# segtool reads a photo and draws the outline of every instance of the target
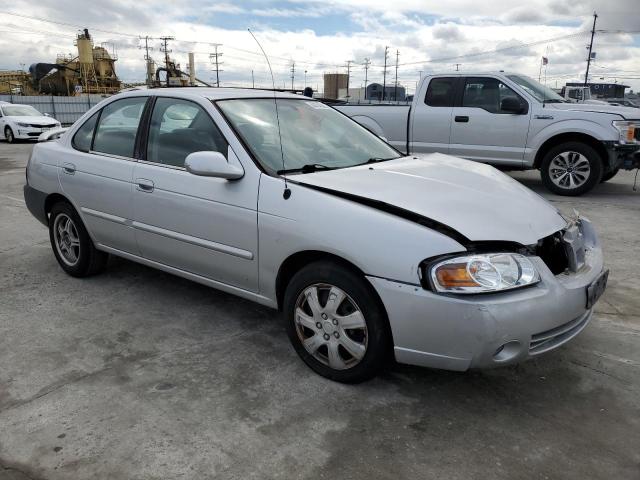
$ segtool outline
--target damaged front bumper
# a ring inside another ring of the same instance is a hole
[[[375,277],[367,277],[378,293],[387,310],[393,336],[395,356],[398,362],[429,367],[463,371],[472,368],[484,368],[520,362],[558,347],[578,335],[587,326],[593,311],[589,289],[599,296],[606,285],[606,274],[603,270],[602,250],[590,222],[584,219],[571,223],[565,231],[564,245],[571,265],[562,273],[554,274],[541,257],[535,256],[530,258],[540,274],[541,281],[532,286],[504,292],[472,295],[445,295],[432,292],[422,287]],[[593,286],[597,281],[601,291],[596,291]]]
[[[620,169],[628,170],[640,168],[640,145],[636,144],[622,144],[618,142],[611,141],[609,142],[603,142],[608,154],[609,166],[609,170]]]

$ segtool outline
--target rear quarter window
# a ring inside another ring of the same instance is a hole
[[[96,123],[100,112],[96,112],[87,120],[84,123],[77,131],[74,136],[72,140],[72,144],[74,148],[81,151],[88,152],[91,150],[91,146]]]
[[[446,77],[442,78],[435,78],[430,81],[425,98],[425,102],[428,106],[437,107],[452,107],[454,102],[454,96],[455,78],[451,77]]]

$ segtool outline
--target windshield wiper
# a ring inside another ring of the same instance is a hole
[[[402,157],[393,157],[385,158],[377,157],[373,157],[371,158],[370,158],[366,161],[357,165],[363,165],[381,162],[397,159]]]
[[[321,170],[332,170],[338,167],[331,167],[321,164],[314,163],[316,164],[306,164],[301,167],[288,169],[283,169],[276,172],[278,175],[290,173],[312,173]]]

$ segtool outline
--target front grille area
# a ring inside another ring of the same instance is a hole
[[[530,355],[540,354],[550,350],[566,342],[576,335],[584,328],[590,317],[590,312],[589,311],[573,320],[553,329],[533,335],[530,342],[529,351]]]
[[[29,124],[30,127],[35,128],[52,128],[56,126],[55,122],[51,124],[47,124],[43,125],[37,124]]]
[[[556,233],[540,240],[537,245],[535,251],[535,255],[539,256],[544,262],[554,275],[562,274],[569,266],[569,262],[565,246],[562,240],[563,232],[556,232]]]

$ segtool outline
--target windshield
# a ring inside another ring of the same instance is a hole
[[[278,99],[277,102],[284,158],[284,168],[281,155],[274,99],[234,99],[217,101],[219,107],[265,169],[273,173],[283,170],[293,170],[312,165],[317,169],[327,168],[344,168],[372,161],[384,160],[399,157],[399,153],[366,129],[330,107],[320,102],[291,99]]]
[[[10,106],[3,106],[2,108],[4,115],[9,116],[42,116],[42,114],[34,108],[28,105],[12,105]]]
[[[545,86],[529,77],[521,75],[508,75],[507,77],[518,85],[537,100],[541,102],[550,103],[555,103],[566,102],[563,98],[550,88]]]

